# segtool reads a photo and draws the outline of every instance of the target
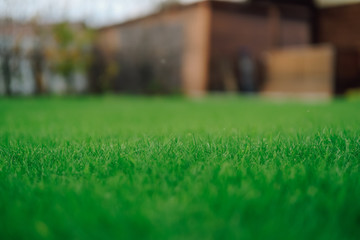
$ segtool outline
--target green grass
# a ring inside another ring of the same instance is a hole
[[[349,101],[341,100],[318,103],[284,103],[258,99],[247,99],[232,97],[214,97],[196,100],[177,98],[111,97],[94,98],[76,98],[0,99],[0,239],[219,239],[360,239],[360,101]]]

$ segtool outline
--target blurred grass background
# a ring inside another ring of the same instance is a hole
[[[0,239],[104,239],[125,238],[160,239],[360,239],[360,100],[335,100],[314,103],[270,101],[266,99],[214,96],[202,99],[186,99],[179,97],[154,97],[106,96],[98,97],[0,99]]]

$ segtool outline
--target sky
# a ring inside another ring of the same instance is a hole
[[[84,21],[92,26],[101,26],[121,22],[133,18],[151,13],[159,4],[166,0],[0,0],[0,18],[7,17],[11,17],[20,20],[26,21],[35,18],[40,21],[50,22],[54,22],[66,20],[71,21]],[[323,5],[327,5],[350,2],[360,2],[360,0],[317,0]],[[179,0],[183,3],[189,3],[199,1],[197,0]],[[244,0],[232,0],[235,1],[246,1]]]
[[[53,22],[60,21],[65,19],[71,21],[81,21],[85,20],[89,25],[104,25],[123,21],[132,18],[150,13],[164,0],[0,0],[0,17],[10,16],[16,19],[25,21],[35,18],[41,21]],[[197,0],[181,0],[182,3],[189,3],[194,2]]]

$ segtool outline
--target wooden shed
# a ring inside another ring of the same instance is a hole
[[[204,1],[187,5],[182,5],[141,18],[115,25],[99,29],[99,36],[97,44],[98,66],[93,73],[93,77],[100,79],[102,84],[107,84],[119,91],[144,92],[183,92],[190,95],[198,95],[210,91],[236,91],[253,92],[258,90],[263,80],[263,67],[260,60],[263,53],[269,50],[289,46],[308,45],[313,41],[312,34],[313,9],[309,6],[308,1],[263,1],[240,3],[217,1]]]

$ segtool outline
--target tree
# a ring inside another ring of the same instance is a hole
[[[0,37],[0,71],[2,75],[4,80],[5,90],[5,94],[9,96],[12,95],[11,84],[14,75],[18,73],[19,68],[18,64],[19,56],[19,48],[17,44],[18,37],[16,29],[15,24],[11,19],[5,19],[3,23],[5,30]]]
[[[5,94],[8,96],[12,95],[11,94],[11,90],[10,86],[11,84],[11,80],[12,76],[11,75],[10,60],[10,56],[11,56],[9,51],[6,51],[2,49],[1,54],[2,57],[1,68],[4,80],[5,90]]]
[[[53,28],[54,45],[47,48],[47,57],[53,70],[63,76],[67,83],[68,91],[72,91],[73,79],[75,72],[83,72],[87,71],[92,60],[91,48],[92,48],[94,37],[94,32],[82,24],[71,24],[66,22],[55,25]]]

